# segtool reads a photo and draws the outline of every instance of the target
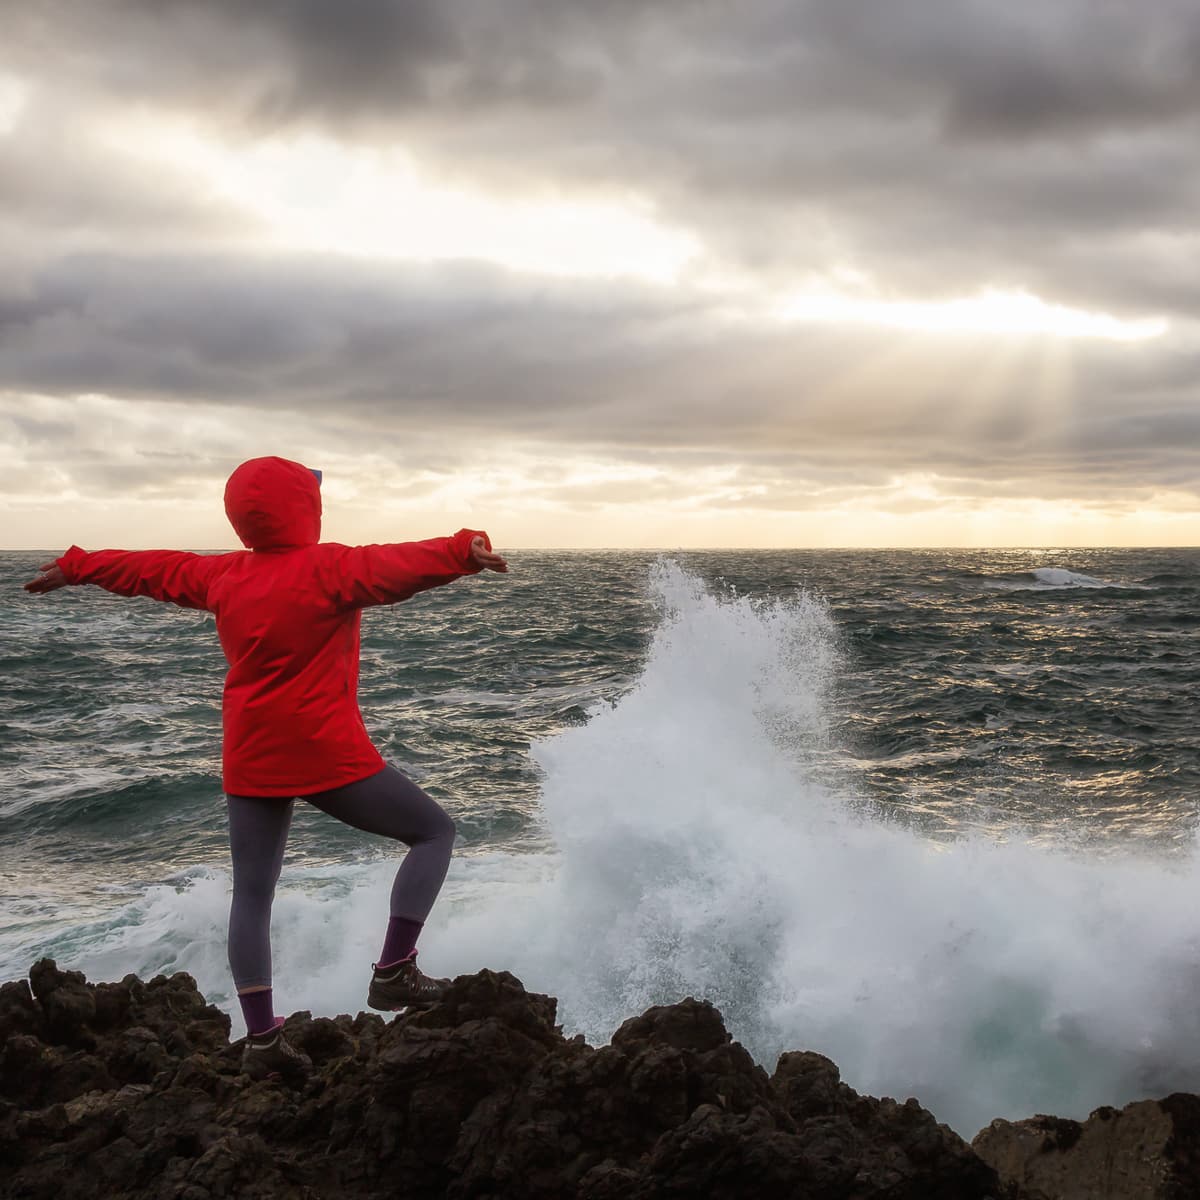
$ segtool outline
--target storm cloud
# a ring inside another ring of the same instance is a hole
[[[1151,238],[1189,237],[1200,184],[1194,150],[1200,114],[1200,10],[1188,3],[1163,0],[1142,8],[1075,0],[1055,6],[928,0],[899,5],[857,0],[719,6],[687,2],[628,4],[363,0],[333,6],[318,0],[101,0],[85,5],[37,1],[14,8],[12,56],[17,64],[47,72],[92,103],[151,102],[243,131],[318,128],[369,143],[401,140],[447,173],[498,187],[641,194],[725,255],[761,271],[820,270],[833,249],[910,289],[944,295],[999,281],[1036,288],[1057,279],[1072,299],[1119,308],[1154,305],[1194,315],[1194,297],[1154,284],[1169,259]]]
[[[1094,343],[1073,352],[1073,372],[1083,380],[1086,405],[1036,415],[1028,378],[1037,365],[1005,369],[1005,346],[980,335],[944,343],[927,334],[819,328],[733,319],[720,304],[626,283],[534,282],[510,272],[471,265],[387,266],[322,259],[283,262],[211,255],[200,258],[86,256],[54,262],[0,310],[6,385],[33,394],[87,393],[285,412],[320,412],[335,404],[340,418],[364,430],[396,434],[433,427],[479,437],[533,438],[593,447],[763,451],[783,447],[814,462],[853,463],[859,472],[922,469],[933,452],[944,469],[1013,475],[1031,469],[1031,451],[1096,455],[1115,479],[1134,461],[1168,461],[1184,435],[1200,433],[1192,389],[1195,355],[1180,363],[1155,351]],[[986,366],[986,387],[972,378]]]
[[[1200,182],[1200,9],[1178,0],[1144,6],[868,0],[618,3],[458,0],[266,0],[249,6],[229,0],[31,0],[8,11],[0,67],[14,83],[7,116],[0,88],[0,246],[13,266],[0,286],[0,376],[13,442],[36,456],[36,419],[18,427],[23,396],[70,402],[91,393],[158,412],[178,405],[315,420],[335,408],[349,438],[427,438],[537,446],[543,472],[554,451],[730,467],[729,502],[799,509],[907,474],[939,477],[954,494],[1095,499],[1200,492],[1190,449],[1200,431],[1195,218]],[[198,168],[144,169],[147,113],[198,140],[245,148],[309,137],[386,155],[399,147],[439,180],[512,201],[629,204],[700,249],[668,286],[622,276],[552,277],[486,262],[357,257],[270,243],[270,218]],[[937,302],[997,289],[1032,293],[1049,304],[1165,324],[1165,334],[1144,342],[1070,342],[782,319],[765,297],[838,282],[876,298]]]

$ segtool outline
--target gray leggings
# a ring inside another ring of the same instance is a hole
[[[390,915],[424,923],[446,875],[455,835],[455,824],[437,803],[396,769],[388,765],[381,772],[347,786],[299,798],[351,826],[406,843],[410,848],[397,870],[391,892]],[[271,908],[291,821],[293,799],[227,795],[233,876],[233,891],[228,934],[229,960],[237,990],[270,985],[272,980],[270,934]]]

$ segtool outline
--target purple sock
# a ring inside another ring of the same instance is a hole
[[[272,988],[238,995],[248,1033],[257,1034],[267,1032],[276,1024],[273,1009]]]
[[[407,957],[415,950],[417,940],[423,927],[423,923],[402,917],[392,916],[389,921],[384,943],[378,966],[383,967],[390,966]]]

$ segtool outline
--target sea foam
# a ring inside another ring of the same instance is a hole
[[[651,581],[664,612],[638,683],[624,698],[533,748],[544,773],[543,807],[558,867],[528,901],[462,913],[445,932],[444,943],[457,968],[470,969],[456,948],[508,950],[508,961],[528,983],[559,995],[567,1026],[603,1041],[624,1018],[648,1006],[695,994],[719,1005],[733,1031],[769,1069],[782,1050],[806,1046],[834,1057],[851,1085],[874,1094],[913,1095],[968,1136],[994,1116],[1018,1117],[1042,1110],[1080,1117],[1097,1105],[1200,1084],[1200,1064],[1191,1052],[1200,1030],[1189,996],[1199,975],[1198,857],[1172,865],[1083,856],[972,836],[938,845],[875,813],[856,798],[853,777],[815,783],[813,765],[830,734],[827,717],[837,666],[836,630],[825,608],[807,596],[765,604],[711,593],[677,568],[662,567]]]
[[[1118,590],[1150,590],[1145,584],[1116,583],[1100,579],[1081,573],[1061,568],[1041,567],[1028,572],[1006,577],[985,580],[984,587],[991,590],[1012,591],[1032,591],[1087,589]]]

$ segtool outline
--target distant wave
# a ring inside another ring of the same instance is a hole
[[[1145,590],[1143,585],[1120,584],[1098,579],[1084,574],[1060,568],[1038,568],[1031,571],[998,578],[985,578],[982,586],[991,590],[1007,590],[1011,591],[1032,590],[1096,589],[1129,590]]]
[[[1189,586],[1194,582],[1191,576],[1178,573],[1160,573],[1149,576],[1141,581],[1143,586],[1150,587],[1164,587]]]

